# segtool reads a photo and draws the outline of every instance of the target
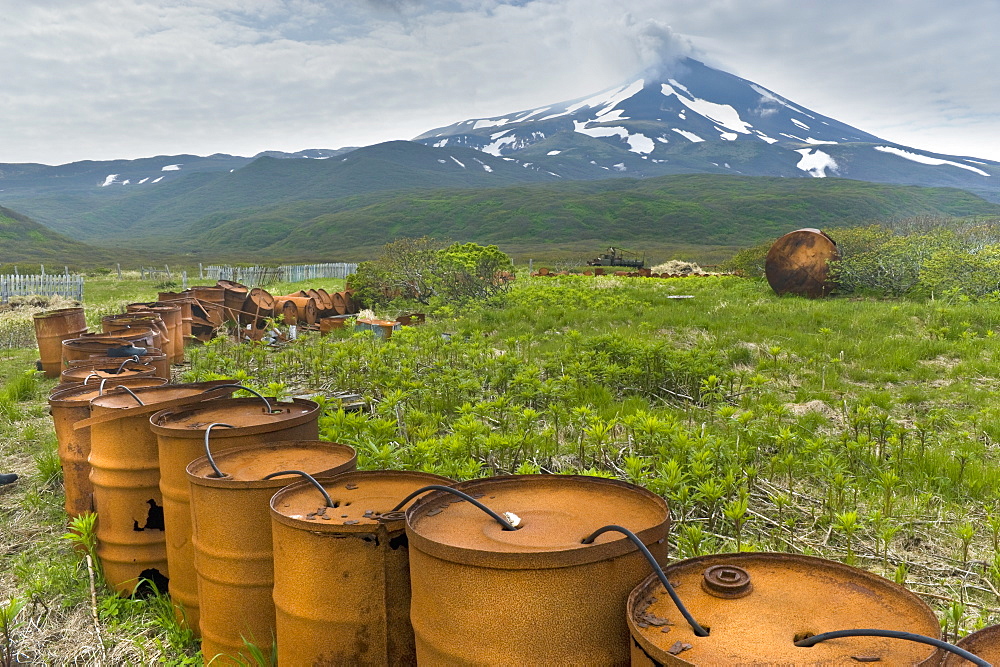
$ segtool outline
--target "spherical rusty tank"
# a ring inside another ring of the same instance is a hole
[[[288,441],[242,446],[213,454],[214,464],[225,475],[218,478],[207,456],[200,457],[187,466],[187,474],[190,484],[194,550],[202,637],[202,653],[213,665],[244,664],[249,660],[243,638],[247,638],[266,655],[270,654],[276,627],[272,592],[274,579],[271,529],[270,500],[278,489],[303,479],[298,475],[284,475],[264,480],[271,473],[293,470],[326,477],[353,470],[356,464],[356,452],[348,445],[319,441]]]
[[[765,262],[765,274],[768,282],[776,294],[781,295],[789,293],[802,295],[812,298],[823,297],[830,293],[834,287],[829,274],[829,262],[839,259],[839,253],[835,242],[821,230],[808,228],[794,231],[779,238],[771,247],[767,254]]]
[[[102,387],[100,382],[67,386],[51,393],[48,399],[57,442],[57,450],[64,476],[65,506],[66,513],[72,518],[93,510],[93,488],[90,481],[90,466],[88,459],[91,448],[90,429],[74,429],[74,425],[90,416],[90,400],[117,386],[124,385],[133,388],[155,386],[165,383],[165,379],[152,377],[148,378],[114,378],[106,380]]]
[[[255,323],[259,320],[275,316],[275,302],[273,296],[266,291],[260,288],[252,288],[248,293],[242,308],[242,313],[240,321],[243,324],[251,324]]]
[[[96,530],[98,542],[97,551],[107,583],[124,595],[132,593],[141,578],[151,580],[162,591],[168,574],[165,545],[162,496],[159,487],[159,465],[157,439],[150,429],[149,415],[167,406],[187,405],[230,395],[234,389],[224,387],[211,391],[226,380],[134,389],[131,394],[123,390],[112,390],[91,400],[91,415],[87,421],[91,435],[91,450],[88,457],[95,509],[98,515]]]
[[[409,494],[428,485],[451,485],[453,481],[428,473],[401,471],[367,471],[347,473],[321,482],[335,506],[330,508],[318,490],[309,483],[295,483],[276,493],[271,502],[274,561],[274,601],[276,609],[278,665],[415,665],[413,634],[409,619],[410,597],[408,549],[402,512],[387,514]]]
[[[940,638],[940,627],[932,610],[920,598],[896,584],[871,573],[820,558],[782,553],[744,553],[706,556],[681,561],[665,568],[666,576],[695,620],[711,632],[707,637],[696,637],[654,574],[646,578],[629,596],[627,617],[632,639],[632,665],[720,665],[727,664],[844,665],[875,661],[885,665],[936,665],[941,657],[936,647],[897,639],[873,637],[850,637],[821,642],[809,648],[795,646],[794,641],[829,631],[868,628],[905,631]]]
[[[105,378],[144,377],[156,377],[156,369],[151,365],[124,359],[118,362],[104,363],[96,363],[92,365],[80,365],[67,368],[60,373],[61,382],[66,384],[82,382],[89,377],[94,379],[90,381],[98,381]]]
[[[215,427],[210,434],[213,452],[221,452],[237,446],[288,440],[317,440],[319,407],[315,402],[302,399],[279,403],[271,397],[266,408],[262,399],[255,397],[217,400],[208,405],[192,408],[168,409],[150,416],[151,427],[158,440],[160,471],[160,488],[163,496],[171,595],[180,620],[198,633],[198,599],[191,530],[190,488],[186,473],[187,465],[204,454],[205,429],[211,424],[230,424],[235,428]]]
[[[46,376],[51,378],[58,377],[61,370],[62,352],[62,341],[68,339],[75,338],[87,332],[87,327],[83,307],[58,309],[34,314],[33,320],[42,368]]]
[[[509,512],[520,518],[520,529],[509,531],[480,509],[438,490],[423,497],[406,512],[412,588],[411,614],[418,662],[429,664],[479,664],[498,656],[510,664],[628,664],[629,639],[624,610],[629,593],[650,571],[649,563],[638,549],[622,535],[606,533],[589,545],[581,542],[598,529],[613,523],[633,531],[661,564],[667,557],[668,510],[664,500],[645,489],[616,480],[570,475],[529,475],[476,479],[454,485],[497,513]]]
[[[1000,664],[1000,625],[993,625],[967,635],[957,642],[957,646],[995,665]],[[944,659],[941,663],[942,667],[959,667],[969,665],[970,662],[953,653],[947,653]]]

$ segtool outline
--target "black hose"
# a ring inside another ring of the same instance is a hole
[[[271,405],[263,395],[257,391],[237,383],[231,384],[223,384],[217,385],[206,390],[202,393],[208,393],[217,389],[226,388],[234,388],[247,391],[255,395],[263,401],[266,407],[267,414],[273,414],[280,411],[272,410]]]
[[[447,492],[457,496],[469,502],[489,515],[501,525],[503,530],[508,531],[514,531],[519,529],[504,518],[469,495],[450,487],[439,485],[429,485],[415,491],[402,500],[391,511],[398,511],[412,499],[417,496],[425,492],[432,490],[437,490]]]
[[[216,426],[235,428],[233,425],[222,423],[210,423],[205,430],[205,438],[204,442],[207,459],[215,474],[213,476],[217,478],[225,477],[226,476],[217,466],[212,455],[210,448],[210,436],[212,428]]]
[[[140,358],[136,355],[131,356],[133,357],[128,358],[124,361],[121,364],[115,373],[116,375],[121,373],[127,364],[131,361],[138,363]]]
[[[322,494],[326,502],[326,506],[331,508],[335,507],[331,497],[321,483],[311,475],[305,472],[296,470],[284,470],[266,475],[263,479],[266,480],[282,475],[291,474],[296,474],[304,477],[316,487]]]
[[[119,385],[120,389],[126,392],[134,398],[138,402],[140,406],[144,406],[144,403],[131,389],[124,385]],[[103,386],[104,380],[102,380],[102,388]]]
[[[939,639],[910,632],[876,629],[853,629],[847,630],[834,631],[818,634],[796,642],[795,645],[801,647],[810,647],[820,642],[836,638],[868,636],[873,637],[883,637],[907,640],[930,645],[955,654],[981,667],[991,667],[991,663],[959,647]]]
[[[648,561],[665,589],[670,596],[675,605],[689,625],[696,636],[701,637],[709,636],[709,631],[702,627],[693,617],[683,604],[659,564],[640,538],[631,531],[618,525],[608,525],[597,530],[582,540],[582,544],[591,544],[599,535],[610,531],[619,532],[632,541]]]

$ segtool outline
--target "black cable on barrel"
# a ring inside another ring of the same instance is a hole
[[[702,627],[693,617],[680,600],[658,562],[639,537],[629,530],[621,526],[615,525],[608,525],[597,530],[582,540],[582,544],[591,544],[597,537],[606,532],[619,532],[632,541],[648,561],[677,608],[690,626],[697,637],[705,637],[709,635],[709,631]]]
[[[315,486],[322,494],[326,502],[326,506],[331,508],[335,507],[331,497],[321,483],[311,475],[305,472],[297,470],[284,470],[266,475],[263,479],[266,480],[282,475],[295,474],[299,475],[305,478]]]
[[[233,388],[247,391],[255,395],[263,401],[266,407],[267,414],[273,414],[280,411],[273,410],[270,403],[268,401],[263,395],[255,390],[234,382],[233,384],[220,384],[205,390],[203,393],[208,393],[217,389],[226,388]]]
[[[205,430],[205,438],[204,442],[207,459],[215,474],[213,476],[217,478],[225,477],[226,476],[217,466],[212,455],[210,448],[210,436],[212,428],[218,426],[232,428],[236,427],[232,425],[223,423],[210,423]]]
[[[141,407],[145,405],[141,398],[134,393],[131,389],[124,385],[119,385],[120,389],[126,392],[130,395],[138,402]],[[104,380],[102,380],[102,389],[103,387]]]
[[[936,638],[909,632],[878,629],[853,629],[847,630],[833,631],[819,634],[794,642],[797,647],[810,647],[822,641],[845,637],[883,637],[906,640],[930,645],[955,654],[981,667],[991,667],[991,663],[957,646]]]
[[[507,520],[469,495],[450,487],[439,485],[428,485],[413,492],[405,498],[393,508],[393,512],[398,511],[408,503],[413,498],[425,492],[432,490],[438,490],[453,494],[469,502],[489,515],[501,525],[503,530],[508,531],[519,530]]]

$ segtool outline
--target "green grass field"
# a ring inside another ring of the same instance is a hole
[[[508,294],[488,304],[432,311],[425,326],[406,328],[387,342],[346,333],[323,338],[308,333],[282,348],[240,345],[222,339],[189,350],[191,359],[179,380],[233,377],[272,394],[359,392],[372,401],[372,412],[344,413],[330,400],[321,423],[322,436],[357,447],[361,467],[418,469],[459,478],[517,472],[579,473],[612,476],[645,486],[666,498],[672,510],[671,559],[736,550],[789,551],[845,561],[905,584],[934,607],[949,638],[1000,621],[1000,506],[996,497],[1000,478],[1000,304],[835,298],[820,300],[775,296],[763,281],[729,277],[665,279],[594,277],[522,278]],[[31,349],[17,347],[0,351],[0,371],[7,387],[0,396],[0,454],[24,479],[0,493],[0,530],[4,543],[0,598],[28,600],[13,638],[27,655],[54,663],[91,659],[180,662],[198,660],[197,647],[165,619],[157,602],[119,600],[101,587],[96,594],[102,642],[94,632],[86,570],[66,539],[53,437],[43,398],[52,381],[23,379],[35,356]],[[156,285],[107,278],[88,282],[86,307],[93,313],[152,296]],[[306,287],[340,288],[314,280]]]

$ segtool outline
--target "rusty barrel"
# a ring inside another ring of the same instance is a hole
[[[79,307],[65,308],[38,313],[33,316],[36,337],[42,369],[47,377],[58,377],[61,370],[62,352],[62,340],[76,338],[87,331],[84,309]]]
[[[217,400],[199,407],[163,410],[150,417],[151,428],[157,436],[167,544],[167,554],[171,579],[171,596],[180,619],[195,632],[199,631],[197,585],[191,536],[190,488],[186,473],[187,465],[204,454],[204,439],[207,425],[219,423],[231,424],[235,428],[215,427],[210,434],[213,452],[221,452],[237,446],[288,440],[314,440],[318,438],[319,405],[304,398],[278,404],[273,397],[266,402],[255,397]]]
[[[117,386],[123,385],[133,388],[153,386],[166,382],[161,378],[147,378],[113,378],[101,383],[95,382],[64,387],[50,394],[48,401],[57,441],[57,452],[64,475],[65,511],[71,518],[93,510],[93,488],[89,477],[90,467],[88,459],[91,449],[91,438],[90,429],[74,429],[74,424],[90,417],[90,400]]]
[[[170,369],[170,365],[166,354],[155,348],[144,349],[145,353],[138,355],[141,363],[152,365],[156,371],[155,375],[161,377],[169,379],[171,374]],[[103,355],[97,355],[81,360],[76,360],[67,362],[67,367],[72,368],[82,366],[92,366],[96,364],[120,364],[130,357],[115,357]]]
[[[270,318],[275,316],[275,301],[273,296],[265,290],[258,288],[252,288],[248,292],[243,305],[240,323],[245,324],[254,324],[266,318]]]
[[[243,305],[246,300],[248,293],[248,288],[244,286],[233,283],[224,286],[224,299],[225,315],[226,319],[235,322],[239,322]]]
[[[193,296],[197,299],[204,311],[209,322],[214,326],[221,326],[225,320],[225,288],[217,286],[194,286],[189,289]]]
[[[143,307],[145,311],[153,313],[161,319],[166,329],[166,334],[169,339],[169,343],[165,349],[172,364],[179,364],[184,362],[184,331],[181,304],[160,304],[156,302],[145,304],[132,304],[138,307]],[[129,304],[128,308],[133,307]]]
[[[103,379],[108,378],[143,377],[157,377],[157,370],[151,365],[124,359],[116,362],[106,363],[100,362],[93,365],[80,365],[67,368],[60,373],[61,382],[68,384],[82,382],[90,377],[92,382],[98,382]]]
[[[86,335],[62,341],[62,368],[66,367],[68,362],[86,360],[93,356],[107,356],[108,351],[118,348],[136,346],[147,348],[154,347],[152,343],[154,337],[152,331],[147,328],[143,331],[132,332],[132,336],[120,335],[102,334],[95,336]]]
[[[839,252],[835,242],[823,232],[817,229],[806,228],[791,232],[778,239],[770,248],[765,259],[765,275],[770,286],[776,294],[781,295],[789,293],[802,295],[812,298],[823,297],[830,293],[834,287],[829,270],[829,262],[839,259]]]
[[[348,288],[344,290],[344,295],[347,307],[347,314],[353,314],[359,312],[361,308],[361,303],[356,297],[355,290]]]
[[[634,532],[660,563],[666,561],[669,512],[663,499],[642,488],[615,480],[583,476],[527,475],[475,479],[454,486],[500,514],[509,512],[520,518],[520,529],[507,531],[485,511],[440,490],[420,498],[406,513],[412,592],[411,614],[418,662],[429,664],[474,664],[499,656],[511,664],[628,664],[629,635],[625,617],[626,601],[631,591],[651,571],[648,561],[628,539],[616,533],[605,533],[588,545],[581,542],[599,528],[615,523]]]
[[[131,594],[142,579],[151,581],[164,592],[168,573],[165,543],[162,496],[159,487],[159,466],[157,437],[150,431],[149,416],[166,405],[187,405],[232,394],[232,388],[211,389],[227,383],[227,380],[134,389],[133,395],[121,390],[113,390],[91,400],[90,430],[91,434],[90,475],[98,521],[96,529],[97,551],[106,581],[121,594]]]
[[[134,310],[126,313],[104,316],[101,320],[102,329],[105,335],[117,332],[126,331],[132,327],[140,327],[144,326],[152,328],[159,337],[153,346],[163,349],[169,343],[169,334],[166,325],[160,316],[147,309],[139,311]]]
[[[325,290],[321,288],[307,290],[309,296],[310,296],[315,300],[320,313],[320,317],[330,316],[335,314],[331,295]]]
[[[158,295],[158,303],[166,305],[178,305],[181,309],[182,331],[182,343],[186,344],[192,336],[192,323],[193,315],[192,308],[193,298],[186,294],[171,292],[160,292]]]
[[[318,311],[315,300],[310,297],[291,295],[275,297],[276,301],[276,308],[285,313],[288,307],[284,304],[290,303],[294,304],[298,322],[310,325],[315,324],[318,319]],[[295,322],[289,322],[286,317],[286,323],[291,324]]]
[[[402,512],[388,513],[411,493],[428,485],[451,485],[453,481],[427,473],[403,471],[350,472],[322,482],[335,507],[327,507],[324,497],[309,483],[295,483],[276,493],[271,501],[274,560],[274,601],[276,609],[278,665],[415,665],[413,634],[409,619],[410,589],[407,541]]]
[[[349,301],[344,292],[336,292],[331,295],[332,304],[335,314],[340,315],[348,314],[349,310]]]
[[[1000,663],[1000,625],[992,625],[967,635],[957,642],[957,646],[995,665]],[[941,663],[942,667],[958,667],[971,664],[970,662],[952,653],[947,653]]]
[[[297,305],[291,300],[280,297],[275,297],[275,304],[274,315],[276,318],[280,317],[282,322],[287,325],[293,325],[298,323],[299,319],[299,313]]]
[[[939,650],[932,646],[894,639],[874,637],[851,637],[822,642],[807,648],[793,645],[798,640],[829,631],[864,628],[905,631],[940,638],[940,627],[932,610],[917,595],[879,576],[843,564],[814,557],[781,553],[741,553],[704,556],[681,561],[665,568],[665,574],[693,618],[711,631],[707,637],[696,637],[654,574],[649,576],[629,595],[627,619],[632,638],[632,665],[710,665],[733,664],[842,665],[873,661],[888,665],[936,665],[940,659]]]
[[[348,445],[319,441],[288,441],[242,446],[213,454],[214,463],[224,476],[219,478],[206,455],[188,464],[187,475],[190,485],[194,548],[202,639],[202,654],[214,665],[245,664],[252,657],[245,653],[244,637],[269,656],[275,632],[275,609],[272,594],[274,576],[271,529],[270,500],[278,489],[303,479],[298,475],[284,475],[270,479],[262,479],[271,473],[293,470],[326,477],[353,470],[356,464],[356,452]]]
[[[324,317],[319,320],[319,326],[321,334],[328,334],[337,329],[344,329],[346,325],[346,320],[347,316],[342,315],[338,316],[334,316]]]

